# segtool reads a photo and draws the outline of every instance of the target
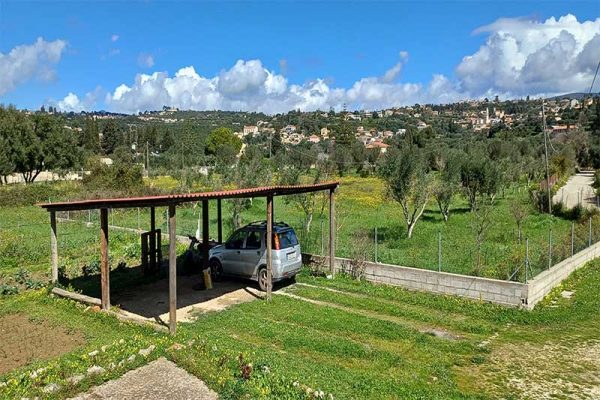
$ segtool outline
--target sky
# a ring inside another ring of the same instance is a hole
[[[365,109],[372,110],[418,103],[447,103],[465,99],[489,97],[513,98],[588,91],[600,58],[600,1],[375,1],[105,1],[32,1],[0,0],[0,103],[31,109],[52,105],[64,111],[101,110],[130,113],[172,106],[182,109],[262,111],[271,114],[293,110]],[[592,91],[600,92],[600,79]]]

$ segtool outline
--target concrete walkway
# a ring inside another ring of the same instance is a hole
[[[109,400],[160,400],[164,399],[175,400],[218,400],[218,395],[207,387],[201,380],[195,377],[173,363],[163,358],[159,359],[135,370],[129,371],[120,378],[113,380],[91,389],[88,393],[80,395],[70,400],[97,400],[102,399]]]
[[[584,173],[579,173],[570,177],[566,184],[553,196],[553,203],[556,204],[562,202],[566,208],[570,209],[579,204],[586,208],[591,208],[597,205],[595,190],[592,186],[594,179],[594,172],[586,172]]]

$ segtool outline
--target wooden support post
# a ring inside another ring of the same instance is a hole
[[[104,208],[100,208],[101,247],[101,294],[102,310],[110,310],[110,278],[109,276],[110,272],[108,248],[109,241],[108,236],[108,209]]]
[[[222,231],[222,201],[221,199],[217,199],[217,216],[218,238],[218,242],[221,243],[223,242]]]
[[[169,332],[174,335],[176,331],[177,315],[176,317],[177,305],[177,285],[176,278],[177,280],[176,261],[176,210],[175,205],[169,205],[168,211],[169,219]]]
[[[162,264],[162,233],[161,229],[157,229],[156,232],[156,238],[157,256],[158,267],[160,268]]]
[[[57,228],[56,211],[50,211],[51,235],[51,279],[52,283],[56,283],[58,280],[58,251],[57,232]]]
[[[267,196],[267,209],[266,232],[266,246],[267,280],[267,300],[271,301],[272,289],[272,245],[273,229],[272,231],[273,223],[273,215],[272,211],[273,201],[273,196]]]
[[[148,270],[148,244],[149,234],[147,233],[143,233],[140,235],[141,243],[141,262],[142,270],[146,275],[149,271]]]
[[[329,196],[329,224],[330,222],[329,231],[329,263],[331,276],[334,277],[335,275],[335,198],[334,200],[335,189],[331,189]]]
[[[155,214],[155,207],[151,207],[150,210],[150,229],[151,231],[155,230],[155,223],[156,219]]]
[[[149,247],[149,253],[150,259],[149,270],[154,274],[157,270],[156,260],[157,256],[156,246],[155,223],[155,207],[151,207],[151,212],[150,216],[151,218],[150,224]]]
[[[203,200],[202,207],[202,245],[203,265],[203,269],[209,268],[209,247],[210,249],[209,240],[209,204],[208,200]]]

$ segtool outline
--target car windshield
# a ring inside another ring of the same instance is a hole
[[[280,249],[284,249],[298,245],[298,240],[296,235],[294,231],[290,229],[290,230],[283,231],[278,233],[277,235],[279,240]]]

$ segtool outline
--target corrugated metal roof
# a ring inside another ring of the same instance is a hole
[[[65,202],[47,203],[37,204],[41,207],[51,211],[83,210],[105,208],[124,208],[158,206],[164,206],[202,200],[221,199],[252,197],[264,197],[269,195],[276,196],[306,193],[334,189],[340,185],[338,181],[315,184],[286,186],[281,185],[207,192],[138,197],[99,199],[95,199]]]

